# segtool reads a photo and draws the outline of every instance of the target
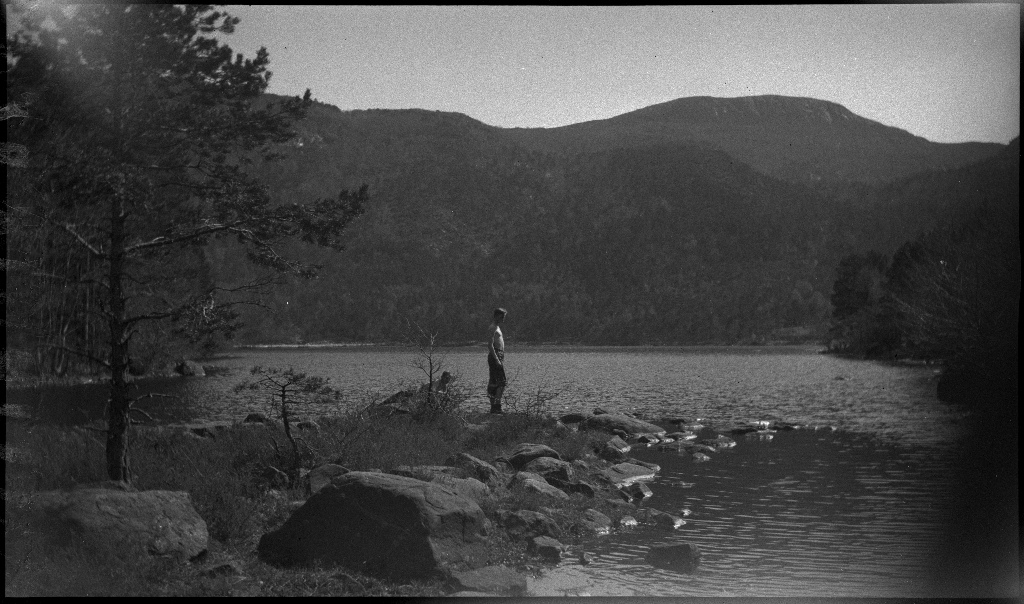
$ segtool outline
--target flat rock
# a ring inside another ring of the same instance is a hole
[[[619,463],[603,471],[603,475],[614,484],[617,486],[624,486],[635,482],[652,480],[656,472],[650,468],[630,463]]]
[[[261,560],[284,566],[343,566],[369,575],[397,581],[427,578],[452,571],[483,566],[486,559],[485,537],[487,521],[479,504],[438,484],[401,476],[371,472],[350,472],[333,479],[331,483],[309,498],[278,530],[266,534],[259,540],[258,551]]]
[[[655,472],[661,471],[660,465],[650,462],[639,460],[632,458],[630,458],[626,461],[631,464],[647,468]]]
[[[542,457],[550,457],[561,461],[561,455],[553,449],[545,445],[528,443],[521,443],[506,457],[507,461],[514,469],[519,470],[535,459]]]
[[[649,434],[657,436],[665,434],[665,430],[659,426],[649,423],[645,421],[624,415],[618,414],[604,414],[588,417],[583,424],[584,428],[590,430],[599,430],[612,433],[616,430],[620,430],[629,434]]]
[[[525,576],[521,575],[514,570],[506,566],[498,565],[463,571],[454,571],[450,574],[454,582],[460,589],[476,592],[515,596],[525,595],[527,588],[527,580]]]
[[[552,485],[542,478],[525,478],[516,482],[517,486],[525,491],[535,493],[556,499],[563,500],[570,499],[567,493]]]

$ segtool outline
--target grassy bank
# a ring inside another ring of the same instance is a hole
[[[120,596],[295,595],[440,596],[451,590],[439,581],[404,585],[390,584],[340,568],[285,570],[258,561],[254,550],[261,535],[280,526],[306,495],[301,485],[282,485],[266,468],[280,465],[286,439],[280,424],[237,424],[207,439],[182,431],[141,427],[132,430],[131,457],[136,489],[186,491],[208,527],[211,541],[206,559],[184,565],[154,558],[141,559],[118,556],[115,549],[91,550],[81,545],[47,543],[22,512],[32,493],[105,480],[103,432],[90,428],[69,428],[7,420],[5,523],[5,596]],[[359,416],[318,418],[319,429],[303,432],[302,466],[309,468],[331,461],[353,470],[386,470],[403,465],[443,465],[450,456],[463,451],[490,462],[522,442],[546,444],[561,453],[564,460],[586,459],[598,465],[591,451],[609,435],[568,430],[540,412],[510,413],[499,417],[453,411],[428,417],[403,416],[375,419]],[[577,493],[563,502],[498,487],[480,506],[493,521],[497,509],[543,509],[568,529],[586,508],[598,509],[614,519],[621,515],[600,491],[593,499]],[[542,562],[525,554],[525,543],[512,542],[501,530],[490,532],[490,564],[506,564],[528,573],[539,568]],[[235,566],[221,575],[214,569],[224,562]],[[562,541],[571,546],[577,537],[566,534]]]

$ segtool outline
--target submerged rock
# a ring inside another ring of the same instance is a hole
[[[646,556],[646,560],[652,565],[657,567],[684,572],[691,572],[699,566],[701,559],[701,551],[695,544],[685,543],[657,545],[651,547]]]
[[[690,453],[693,454],[697,453],[712,454],[717,452],[717,449],[711,446],[703,444],[693,444],[685,446],[685,450]]]
[[[736,441],[723,435],[719,434],[714,438],[704,439],[699,442],[702,444],[716,449],[731,448],[736,446]]]

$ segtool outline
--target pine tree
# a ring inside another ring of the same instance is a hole
[[[295,136],[290,124],[303,117],[311,102],[310,94],[273,104],[261,99],[270,79],[268,52],[262,47],[251,60],[236,54],[213,36],[232,33],[239,20],[209,5],[102,4],[37,7],[26,14],[19,30],[8,38],[8,98],[28,99],[29,117],[8,128],[10,139],[27,147],[28,155],[17,177],[23,184],[8,201],[8,212],[18,214],[25,228],[44,230],[63,250],[72,245],[90,264],[85,274],[50,274],[48,278],[95,290],[101,300],[92,311],[102,317],[107,339],[105,355],[76,350],[110,370],[106,459],[110,479],[131,482],[128,440],[132,400],[127,375],[133,336],[144,322],[167,320],[205,330],[232,327],[231,302],[206,279],[177,280],[167,287],[170,273],[213,237],[233,236],[257,265],[307,277],[319,268],[282,254],[280,245],[290,238],[342,250],[341,232],[362,210],[367,188],[306,204],[272,200],[266,187],[251,173],[252,161],[274,159],[275,150]]]

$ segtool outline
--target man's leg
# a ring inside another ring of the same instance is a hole
[[[495,394],[488,398],[490,398],[491,413],[503,413],[501,406],[501,402],[503,393],[505,388],[504,386],[498,386],[495,390]]]

